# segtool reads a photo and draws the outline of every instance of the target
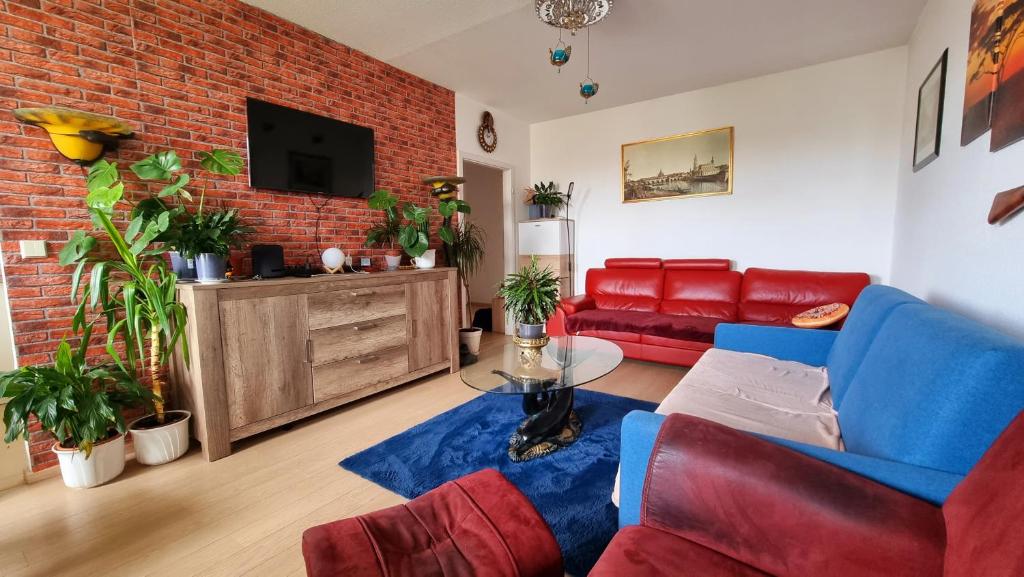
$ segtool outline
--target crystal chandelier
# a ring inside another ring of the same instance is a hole
[[[542,22],[558,28],[568,30],[574,35],[579,30],[595,24],[605,18],[609,14],[614,0],[536,0],[535,5],[537,16]]]

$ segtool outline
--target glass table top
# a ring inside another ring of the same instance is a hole
[[[591,337],[574,336],[550,337],[550,342],[541,349],[524,349],[510,342],[502,347],[483,352],[477,362],[462,369],[460,374],[464,383],[473,388],[490,393],[522,395],[573,388],[595,380],[611,372],[621,363],[623,356],[621,348],[611,342]]]

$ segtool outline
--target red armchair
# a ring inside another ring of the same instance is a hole
[[[602,556],[590,576],[785,577],[822,576],[835,577],[1007,577],[1024,575],[1024,416],[1018,416],[951,495],[941,509],[857,475],[748,434],[688,415],[670,415],[661,429],[647,474],[640,525],[621,529]]]

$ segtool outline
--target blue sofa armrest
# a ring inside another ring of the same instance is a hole
[[[961,475],[853,453],[839,451],[764,435],[756,435],[762,438],[850,471],[907,494],[940,506],[952,491],[963,479]]]
[[[838,331],[724,323],[716,326],[714,347],[727,350],[760,354],[783,360],[794,361],[817,367],[825,365]]]
[[[625,416],[622,423],[620,462],[619,513],[619,528],[639,524],[643,490],[649,462],[659,430],[666,416],[645,411],[632,411]]]

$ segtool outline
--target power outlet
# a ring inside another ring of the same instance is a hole
[[[369,257],[361,257],[360,260],[360,268],[361,268],[365,269],[370,267],[371,265],[371,258]]]
[[[46,240],[20,240],[20,252],[21,258],[27,259],[30,258],[45,258],[47,254]]]

